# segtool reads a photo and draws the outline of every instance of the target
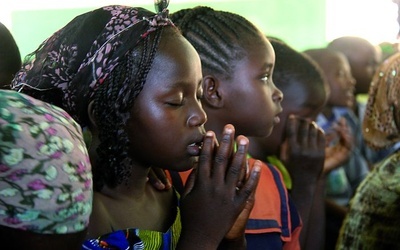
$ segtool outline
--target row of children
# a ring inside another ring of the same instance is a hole
[[[350,189],[340,187],[339,195],[345,194],[345,203],[333,203],[352,218],[346,207],[356,187],[366,176],[365,166],[349,162],[362,159],[350,120],[332,119],[336,106],[346,107],[346,115],[355,107],[353,70],[349,55],[328,49],[299,52],[275,38],[268,38],[255,26],[240,15],[204,7],[185,9],[168,16],[167,5],[158,2],[156,14],[144,9],[117,5],[107,6],[80,15],[54,34],[28,57],[12,82],[12,90],[2,90],[1,135],[0,211],[1,231],[17,250],[36,244],[39,249],[312,249],[324,249],[325,209],[329,207],[324,186],[336,188],[330,175],[340,169],[351,173],[355,180]],[[159,173],[163,168],[173,184],[157,185],[150,181],[153,173]],[[317,123],[323,113],[335,136],[329,139]],[[351,238],[340,241],[345,247],[362,242],[364,238],[349,234],[351,230],[343,232]],[[91,136],[84,143],[82,133]],[[386,244],[397,244],[388,237]],[[370,132],[381,126],[369,127]]]

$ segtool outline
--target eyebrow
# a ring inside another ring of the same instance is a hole
[[[189,87],[193,84],[192,82],[184,81],[177,81],[173,83],[172,83],[169,88],[182,88]],[[198,82],[196,86],[196,90],[198,87],[202,87],[203,78],[201,78]]]
[[[273,68],[274,64],[272,63],[264,63],[261,68],[262,70],[269,69]]]

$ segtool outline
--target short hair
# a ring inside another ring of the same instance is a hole
[[[276,86],[284,92],[285,88],[288,88],[293,82],[292,80],[300,81],[315,89],[325,89],[326,80],[323,73],[321,69],[314,60],[313,60],[307,55],[296,50],[287,44],[281,41],[276,39],[270,38],[270,41],[275,51],[276,58],[273,76],[273,79]]]
[[[21,57],[19,49],[15,40],[11,33],[4,24],[0,23],[0,74],[2,73],[6,75],[10,75],[10,80],[14,74],[20,69],[21,65]],[[5,84],[3,83],[0,82],[0,84]]]

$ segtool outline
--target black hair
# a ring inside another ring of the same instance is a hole
[[[261,40],[257,37],[262,37],[262,33],[258,29],[258,28],[242,16],[233,13],[222,11],[216,11],[209,7],[199,6],[194,8],[181,10],[171,14],[171,19],[190,43],[195,47],[201,58],[203,74],[214,74],[229,78],[233,69],[234,61],[242,59],[246,55],[244,51]]]
[[[324,88],[325,79],[322,71],[318,64],[307,55],[296,50],[289,45],[279,40],[273,38],[269,38],[270,42],[274,49],[276,57],[275,65],[274,69],[273,78],[275,85],[285,93],[285,88],[287,88],[294,82],[293,79],[296,79],[295,83],[296,82],[300,81],[312,87],[319,87]]]
[[[9,76],[11,81],[12,76],[20,69],[22,63],[21,61],[21,57],[19,49],[11,33],[4,24],[0,23],[0,73],[2,73]],[[5,84],[1,82],[0,82],[0,84]]]
[[[99,131],[99,135],[100,143],[97,149],[98,156],[98,161],[95,168],[93,168],[93,177],[95,190],[99,190],[105,185],[112,188],[128,180],[129,174],[131,171],[131,160],[128,149],[130,144],[126,130],[126,126],[127,122],[130,118],[130,113],[136,98],[143,88],[149,71],[154,60],[162,33],[173,29],[166,27],[150,33],[136,48],[126,53],[119,63],[106,79],[96,92],[94,99],[94,115],[96,119],[96,125]]]

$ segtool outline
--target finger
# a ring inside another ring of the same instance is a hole
[[[207,131],[204,138],[201,152],[199,158],[196,174],[197,175],[196,180],[198,178],[204,181],[208,180],[211,175],[213,158],[215,147],[215,133],[212,131]]]
[[[254,193],[257,187],[260,177],[262,163],[258,160],[256,160],[253,164],[249,177],[243,187],[237,191],[237,200],[240,204],[245,202],[251,197],[252,193]]]
[[[320,127],[314,122],[313,122],[317,128],[317,147],[322,149],[325,148],[326,143],[325,136],[323,129]]]
[[[279,160],[280,158],[282,162],[287,162],[289,158],[289,146],[288,139],[285,139],[281,146],[280,151],[280,155]]]
[[[220,144],[214,158],[214,165],[212,171],[212,173],[213,177],[217,178],[220,180],[225,180],[225,176],[227,167],[230,163],[234,145],[234,127],[229,124],[224,127],[224,129],[223,134],[221,139]]]
[[[246,176],[247,160],[247,155],[249,142],[248,138],[247,138],[243,136],[238,136],[237,140],[237,144],[238,146],[237,150],[234,154],[232,162],[228,168],[226,172],[226,179],[227,187],[228,189],[232,188],[231,190],[236,187],[240,188],[243,184],[245,181]]]
[[[307,148],[308,148],[309,136],[309,127],[310,129],[309,123],[308,121],[304,119],[300,119],[299,133],[299,137],[300,147]]]
[[[189,175],[185,184],[185,188],[184,192],[183,197],[185,196],[192,191],[193,188],[196,180],[196,174],[197,168],[194,168]]]
[[[309,125],[309,141],[308,143],[311,148],[316,149],[317,149],[319,145],[318,138],[319,129],[316,123],[314,122],[310,122]]]
[[[298,124],[297,119],[295,115],[291,114],[289,117],[288,122],[287,120],[286,133],[287,139],[290,147],[296,147],[298,144],[297,136],[297,132]]]
[[[148,177],[149,182],[152,186],[158,190],[166,190],[172,187],[172,186],[165,173],[163,169],[157,168],[151,168],[149,172]]]

